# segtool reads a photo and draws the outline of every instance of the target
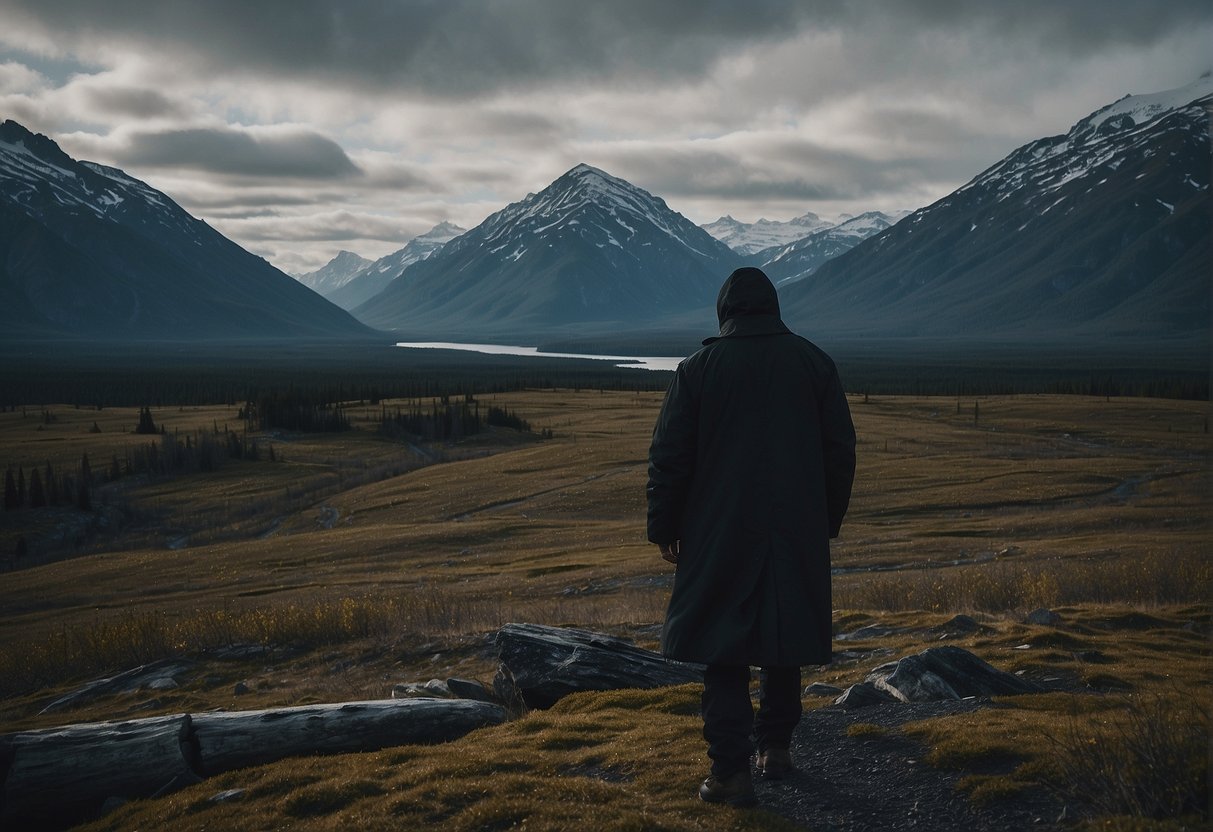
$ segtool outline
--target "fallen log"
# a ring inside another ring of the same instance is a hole
[[[291,756],[370,751],[397,745],[438,743],[455,739],[475,729],[504,721],[507,715],[501,706],[480,701],[419,698],[338,703],[253,711],[160,717],[120,722],[79,724],[0,736],[0,828],[59,828],[88,819],[110,798],[125,800],[164,794],[201,781],[203,777],[238,768],[273,762]]]
[[[0,760],[7,762],[6,771],[0,772],[0,819],[7,828],[41,828],[83,820],[109,797],[132,799],[170,791],[198,782],[196,748],[191,737],[191,716],[185,714],[124,722],[75,724],[59,728],[23,732],[0,737]]]
[[[504,722],[506,714],[500,705],[468,700],[412,698],[300,706],[269,710],[200,714],[193,717],[194,737],[198,747],[201,771],[207,775],[270,762],[290,756],[368,751],[399,745],[439,743],[455,739],[477,728]]]
[[[630,688],[648,688],[702,681],[703,667],[695,665],[674,663],[654,652],[642,649],[624,639],[587,630],[512,623],[501,628],[494,637],[500,660],[493,687],[503,701],[522,704],[532,708],[547,708],[569,693]]]

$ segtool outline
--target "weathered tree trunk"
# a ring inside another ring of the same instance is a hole
[[[114,723],[92,723],[18,733],[0,738],[0,760],[10,761],[0,784],[0,819],[7,825],[38,827],[80,820],[110,797],[139,798],[173,790],[200,781],[197,771],[197,752],[190,735],[191,717],[186,714]]]
[[[702,681],[702,666],[673,663],[656,653],[639,648],[625,639],[586,630],[511,623],[502,627],[494,637],[501,661],[493,685],[505,702],[520,702],[535,709],[549,707],[565,695],[581,691],[598,691],[629,688],[648,688]]]
[[[455,739],[477,728],[503,722],[507,716],[501,706],[480,701],[418,698],[342,703],[255,711],[160,717],[116,723],[94,723],[18,733],[0,737],[0,828],[53,828],[84,820],[111,797],[130,799],[166,793],[200,781],[202,777],[237,768],[273,762],[290,756],[368,751],[396,745],[442,742]]]
[[[194,736],[198,746],[202,773],[212,775],[233,769],[271,762],[288,756],[366,751],[399,745],[450,741],[480,727],[504,722],[505,710],[496,704],[466,700],[414,698],[315,705],[256,711],[199,714],[193,717]]]

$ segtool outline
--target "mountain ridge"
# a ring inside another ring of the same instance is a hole
[[[370,337],[370,331],[344,312],[188,213],[166,195],[115,167],[73,160],[52,140],[7,119],[0,126],[0,299],[0,320],[10,337],[76,337],[139,340],[152,339]]]
[[[1186,104],[1168,108],[1144,107],[1132,95],[1080,119],[1066,134],[1027,142],[958,189],[818,268],[810,278],[787,286],[782,295],[789,318],[801,325],[837,335],[877,334],[896,337],[1012,335],[1019,338],[1092,337],[1190,337],[1208,340],[1210,227],[1208,107],[1213,100],[1213,83],[1207,78],[1187,88],[1198,95]],[[1172,92],[1142,96],[1148,105],[1167,100]]]

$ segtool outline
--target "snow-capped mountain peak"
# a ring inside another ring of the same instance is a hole
[[[752,223],[741,222],[728,215],[700,227],[741,255],[748,256],[772,247],[786,245],[817,231],[834,226],[811,211],[787,221],[775,221],[762,218]]]
[[[1149,94],[1126,95],[1117,101],[1098,110],[1080,121],[1071,131],[1071,135],[1085,135],[1144,124],[1155,119],[1166,112],[1184,107],[1196,101],[1213,95],[1213,73],[1207,73],[1191,83],[1176,89]]]
[[[827,261],[844,253],[866,239],[883,231],[911,213],[907,211],[898,211],[888,214],[878,211],[870,211],[850,218],[834,226],[817,230],[787,245],[766,249],[758,254],[769,277],[779,285],[796,281],[809,275]]]
[[[541,191],[511,205],[491,216],[482,224],[483,238],[466,243],[486,245],[491,253],[496,253],[522,231],[542,237],[550,230],[563,228],[568,224],[586,224],[605,234],[605,244],[626,249],[628,243],[637,233],[638,224],[653,226],[700,256],[714,257],[712,239],[686,218],[670,209],[664,200],[626,181],[585,163],[573,167]]]
[[[372,262],[365,262],[362,266],[346,275],[340,282],[323,287],[313,287],[331,301],[348,310],[354,308],[380,292],[408,266],[432,256],[452,240],[465,233],[466,229],[448,221],[443,221],[426,232],[413,238],[402,248]]]
[[[544,327],[594,321],[643,321],[666,312],[710,305],[721,279],[740,263],[733,252],[651,193],[590,165],[580,164],[565,172],[545,188],[501,209],[475,228],[451,242],[435,256],[409,267],[375,298],[354,310],[362,319],[385,327],[432,328],[438,324],[479,333],[510,327]]]

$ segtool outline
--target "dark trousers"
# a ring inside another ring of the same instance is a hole
[[[800,691],[801,677],[799,667],[773,667],[760,669],[760,694],[757,715],[753,711],[749,693],[750,667],[728,665],[709,665],[705,671],[701,710],[704,723],[703,735],[709,746],[708,755],[712,762],[712,774],[718,777],[727,777],[747,769],[756,741],[759,754],[770,748],[787,748],[802,711]]]

